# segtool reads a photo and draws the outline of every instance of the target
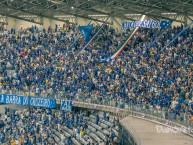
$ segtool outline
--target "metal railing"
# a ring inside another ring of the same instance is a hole
[[[121,144],[123,145],[127,145],[125,144],[130,145],[141,145],[140,141],[139,137],[138,139],[136,133],[134,136],[133,131],[134,133],[133,129],[129,128],[128,128],[121,123],[119,123],[119,135],[121,139]]]
[[[113,112],[124,116],[132,116],[150,121],[157,122],[155,123],[160,123],[167,126],[174,127],[185,128],[182,132],[189,135],[193,137],[193,132],[188,132],[188,130],[193,130],[193,120],[191,120],[191,117],[187,112],[183,113],[177,115],[170,111],[166,109],[164,110],[153,108],[150,107],[145,104],[137,105],[132,104],[132,102],[125,103],[123,100],[117,100],[106,98],[100,99],[101,97],[100,96],[96,96],[94,95],[89,97],[83,95],[79,96],[75,96],[71,93],[60,92],[58,93],[47,91],[42,92],[40,96],[38,93],[37,93],[30,91],[20,91],[12,89],[13,90],[3,90],[0,86],[0,93],[3,94],[12,94],[30,96],[39,96],[44,97],[55,98],[57,99],[57,103],[60,103],[60,99],[67,100],[72,100],[73,102],[73,106],[88,108],[93,109],[97,109],[103,111]]]

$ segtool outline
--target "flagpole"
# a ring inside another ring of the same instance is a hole
[[[165,45],[166,46],[162,48],[165,49],[166,49],[166,47],[170,45],[177,37],[178,39],[178,35],[179,36],[187,29],[193,24],[193,21],[187,25],[184,29],[175,36],[174,37],[169,43]]]
[[[66,54],[67,52],[68,51],[72,48],[75,43],[83,36],[82,32],[75,41],[67,47],[69,49],[65,50],[67,51],[65,52],[59,56],[54,60],[50,63],[53,64],[56,60],[57,62],[57,58],[58,59],[62,56]],[[88,26],[91,22],[92,20],[86,25]]]
[[[130,41],[134,36],[140,27],[141,26],[137,26],[132,32],[130,35],[125,41],[118,51],[109,58],[113,59],[119,56],[122,51],[125,47]],[[141,21],[143,21],[144,20],[146,16],[144,14],[140,20]]]
[[[109,16],[106,20],[95,34],[90,40],[83,48],[77,55],[77,56],[83,52],[83,51],[91,42],[97,35],[103,27],[106,22],[107,22],[109,18]]]
[[[52,65],[56,60],[57,62],[57,58],[58,59],[62,56],[66,54],[68,50],[70,50],[77,41],[81,38],[82,34],[80,35],[79,36],[73,43],[69,45],[67,50],[62,54],[56,58],[56,59],[51,62]]]
[[[148,48],[149,48],[156,42],[157,42],[167,29],[173,21],[170,21],[170,22],[166,28],[166,29],[162,31],[160,35],[151,43],[149,44]]]

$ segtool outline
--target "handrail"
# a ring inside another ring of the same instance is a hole
[[[81,107],[91,109],[99,110],[109,112],[120,117],[124,117],[129,116],[135,117],[149,121],[167,126],[168,126],[174,129],[177,127],[182,128],[183,126],[184,130],[181,130],[181,132],[192,137],[193,137],[193,132],[189,133],[188,131],[189,129],[193,130],[193,120],[192,122],[188,115],[184,115],[183,118],[171,118],[172,114],[169,114],[169,112],[150,108],[146,108],[146,106],[137,106],[130,103],[123,103],[117,102],[113,100],[105,100],[101,101],[93,99],[94,97],[92,99],[83,97],[75,97],[73,96],[67,97],[63,94],[46,94],[45,92],[44,96],[47,96],[56,98],[57,102],[57,104],[60,104],[60,100],[71,100],[74,107]],[[23,94],[35,96],[35,95],[30,92],[25,92],[10,90],[2,90],[0,87],[0,93],[9,94],[16,94],[20,95]],[[166,113],[168,114],[166,117]]]
[[[138,112],[134,110],[130,109],[123,109],[115,107],[103,105],[94,104],[90,103],[83,102],[73,101],[73,105],[77,107],[81,107],[90,109],[94,109],[103,111],[107,111],[113,113],[119,114],[125,116],[123,117],[130,116],[141,119],[153,122],[159,124],[169,127],[173,127],[171,128],[175,129],[175,127],[183,127],[185,129],[185,127],[186,127],[187,130],[183,130],[181,132],[192,137],[193,137],[193,134],[191,134],[187,132],[190,127],[191,126],[185,126],[184,125],[168,120],[155,116],[142,112]]]

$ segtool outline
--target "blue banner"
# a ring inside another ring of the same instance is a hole
[[[171,23],[172,25],[171,21],[167,20],[162,20],[158,21],[152,20],[142,20],[144,21],[140,21],[124,22],[122,24],[122,29],[130,29],[138,27],[142,27],[152,29],[160,29],[171,28]]]
[[[93,24],[89,24],[91,25],[83,26],[79,26],[79,29],[82,33],[85,41],[88,42],[89,42],[90,38],[90,33],[93,28]]]
[[[71,111],[72,111],[72,101],[62,100],[61,101],[60,110]]]
[[[23,106],[41,107],[44,108],[55,108],[56,106],[56,99],[52,98],[45,98],[39,97],[23,96],[18,96],[14,94],[0,94],[0,103],[5,104],[13,104]]]

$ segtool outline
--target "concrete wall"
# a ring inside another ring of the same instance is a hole
[[[122,25],[123,20],[120,18],[116,18],[112,20],[113,24],[113,26],[112,24],[113,28],[117,29],[119,31],[122,29],[120,25]],[[115,21],[115,19],[116,19],[116,20]]]
[[[93,25],[102,24],[101,22],[97,22],[93,20],[86,19],[80,18],[77,19],[78,25],[83,26],[84,25],[88,25],[90,23],[95,24]],[[107,19],[105,18],[106,19],[99,18],[98,19],[104,21]],[[96,19],[98,18],[94,18]]]
[[[59,27],[64,27],[62,26],[66,23],[59,21],[53,20],[49,21],[51,22],[50,25],[52,28],[55,28],[56,23]]]
[[[83,26],[83,25],[87,25],[89,22],[89,20],[81,18],[78,18],[77,22],[78,20],[78,25]]]
[[[9,31],[11,28],[15,28],[15,19],[11,18],[8,17],[7,19],[8,23],[7,28]]]
[[[43,26],[47,31],[48,28],[51,24],[51,20],[47,18],[43,18]]]
[[[7,29],[10,30],[11,28],[15,28],[17,30],[21,30],[21,27],[23,29],[31,27],[33,25],[34,26],[35,24],[38,28],[42,28],[42,26],[37,24],[22,20],[11,18],[8,17],[7,22],[8,20],[8,24]]]
[[[191,23],[191,19],[190,21],[191,18],[193,21],[193,16],[189,16],[190,18],[189,20],[187,17],[187,24]],[[193,25],[189,26],[192,28],[193,28]]]
[[[103,23],[102,22],[98,22],[97,20],[97,22],[93,20],[92,21],[87,19],[79,18],[78,19],[78,25],[80,25],[80,26],[89,24],[90,22],[95,25],[99,24],[102,25]],[[122,23],[122,19],[118,18],[115,19],[119,22],[117,23],[114,19],[110,18],[109,18],[107,22],[112,23],[112,26],[116,29],[121,30],[121,26],[120,25],[118,25]],[[94,18],[102,21],[106,21],[107,17],[99,18],[95,17],[97,18]]]
[[[54,20],[46,18],[43,18],[43,26],[35,23],[30,22],[17,19],[11,18],[9,18],[7,19],[8,23],[7,29],[10,30],[12,28],[16,29],[17,30],[21,30],[22,27],[23,29],[31,27],[33,24],[33,26],[35,25],[40,29],[44,28],[47,29],[48,29],[49,25],[50,26],[53,28],[55,28],[56,23],[57,24],[61,26],[62,28],[64,23],[64,22]]]
[[[47,29],[50,25],[53,28],[55,28],[55,24],[57,24],[61,26],[62,27],[64,23],[64,22],[54,20],[46,18],[43,18],[43,26],[33,23],[25,21],[12,18],[7,17],[9,18],[7,18],[8,24],[7,29],[15,28],[16,30],[20,30],[21,28],[21,27],[25,29],[25,28],[30,27],[33,25],[35,25],[41,29],[43,28]],[[123,19],[117,18],[115,19],[119,22],[118,23],[113,19],[109,18],[108,22],[112,23],[112,26],[117,29],[120,30],[121,30],[121,26],[118,24],[122,24]],[[77,21],[77,24],[82,26],[83,25],[87,25],[90,21],[91,20],[81,18],[77,18],[76,23]],[[182,24],[178,22],[173,22],[172,26],[179,26]],[[95,17],[95,18],[100,20],[105,21],[107,17],[100,17],[102,18]],[[91,23],[95,24],[93,25],[99,24],[103,24],[100,22],[96,22],[92,20]],[[188,24],[192,21],[191,20],[187,18],[187,22]],[[193,17],[189,17],[192,19],[193,19]],[[193,25],[191,26],[192,28],[193,26]]]
[[[35,23],[30,22],[17,19],[12,18],[8,18],[8,25],[7,29],[10,30],[8,29],[15,28],[17,30],[21,30],[21,28],[26,29],[24,28],[28,28],[35,25],[40,29],[44,28],[47,29],[50,25],[53,29],[55,26],[55,24],[57,24],[61,26],[63,26],[64,22],[52,20],[47,18],[43,18],[43,26]]]
[[[174,22],[173,21],[172,26],[181,26],[182,23],[178,22]]]

